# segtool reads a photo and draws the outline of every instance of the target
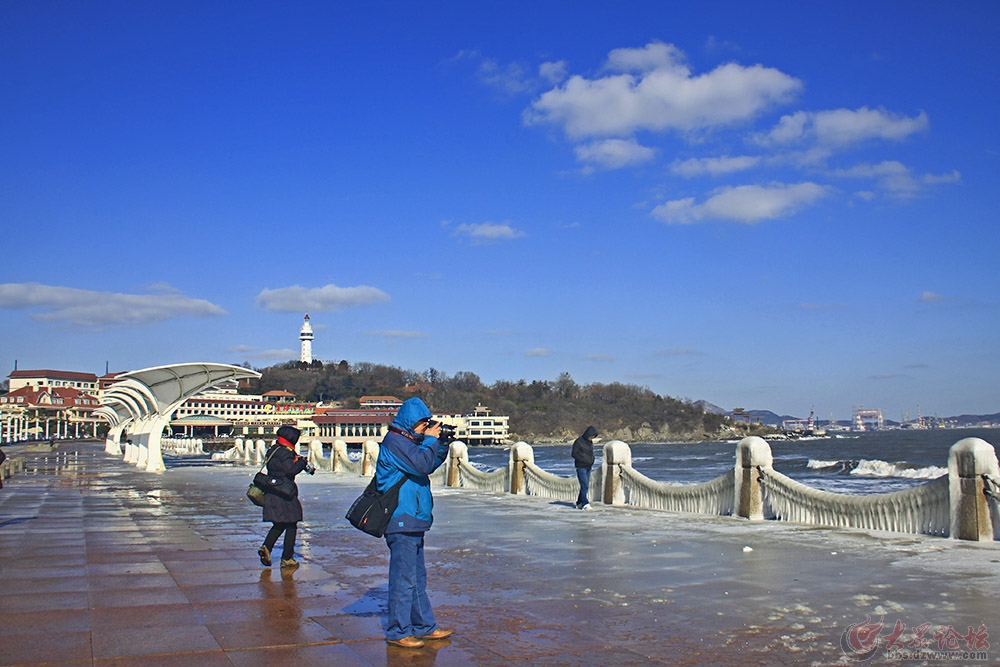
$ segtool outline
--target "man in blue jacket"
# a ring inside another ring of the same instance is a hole
[[[437,626],[426,590],[426,572],[424,558],[424,533],[431,528],[433,502],[428,475],[442,465],[448,454],[448,447],[440,444],[440,424],[431,420],[432,414],[420,398],[411,398],[403,403],[381,443],[376,469],[376,483],[379,492],[384,493],[405,477],[399,491],[399,502],[386,530],[385,537],[390,553],[388,597],[388,620],[386,638],[388,643],[406,648],[421,648],[426,640],[441,640],[453,633]]]

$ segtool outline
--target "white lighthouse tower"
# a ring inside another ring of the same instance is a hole
[[[305,313],[304,322],[301,328],[299,337],[301,342],[301,354],[300,361],[306,364],[311,364],[313,360],[312,351],[312,343],[314,336],[310,323],[309,315]]]

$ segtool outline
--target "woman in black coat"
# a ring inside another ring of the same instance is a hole
[[[294,567],[298,565],[294,558],[294,547],[297,531],[297,523],[303,519],[302,507],[298,497],[298,489],[294,479],[296,475],[311,466],[305,458],[296,454],[295,445],[298,441],[300,433],[298,429],[288,425],[278,428],[276,441],[268,451],[267,472],[269,477],[276,479],[293,493],[291,498],[285,498],[275,492],[267,492],[264,497],[263,522],[271,522],[272,526],[258,552],[262,566],[271,566],[271,553],[280,535],[284,534],[281,568]]]

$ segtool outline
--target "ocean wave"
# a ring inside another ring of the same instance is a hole
[[[934,479],[948,473],[947,468],[936,466],[919,467],[903,462],[892,463],[880,460],[822,460],[810,459],[807,464],[807,468],[819,471],[841,474],[846,473],[863,477],[884,478]]]
[[[879,460],[861,460],[850,474],[873,477],[895,477],[915,479],[934,479],[949,473],[947,468],[936,466],[930,466],[918,468],[905,463],[890,463]]]

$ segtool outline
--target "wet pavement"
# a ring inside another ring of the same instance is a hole
[[[886,636],[897,620],[906,627],[905,641],[920,624],[994,630],[988,663],[1000,659],[1000,626],[996,593],[1000,588],[1000,546],[927,537],[820,528],[599,506],[587,513],[553,500],[435,488],[435,526],[427,535],[428,588],[440,626],[456,630],[453,637],[416,650],[386,646],[382,633],[388,560],[385,543],[350,528],[342,516],[368,480],[348,475],[299,476],[306,521],[300,526],[296,569],[262,568],[255,553],[268,527],[243,495],[253,470],[199,459],[166,459],[166,473],[146,473],[105,454],[99,443],[62,443],[52,452],[4,451],[27,457],[27,468],[0,488],[0,665],[497,665],[513,663],[540,665],[854,664],[840,643],[848,626],[883,618]]]

